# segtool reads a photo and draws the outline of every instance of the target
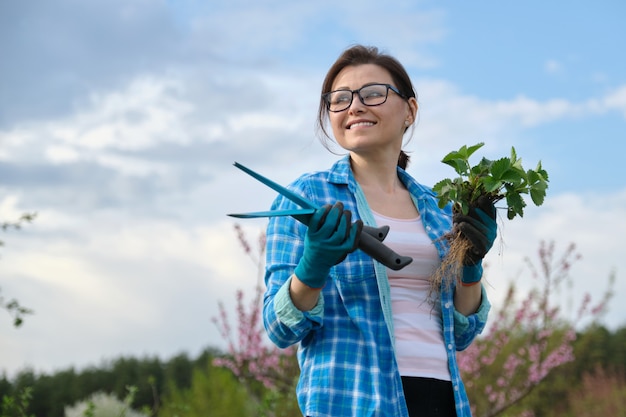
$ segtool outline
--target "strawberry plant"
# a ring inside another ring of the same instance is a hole
[[[543,204],[548,186],[548,174],[542,167],[540,161],[535,169],[525,170],[522,165],[522,160],[518,157],[514,147],[511,148],[510,156],[495,160],[490,160],[483,157],[478,164],[472,166],[469,161],[471,156],[485,144],[479,143],[468,147],[464,145],[457,151],[451,152],[444,157],[442,162],[454,168],[458,176],[453,179],[448,178],[438,182],[433,188],[437,195],[439,208],[444,208],[447,204],[452,203],[454,213],[468,214],[470,207],[476,207],[479,199],[495,203],[502,200],[506,202],[507,217],[510,221],[517,216],[523,217],[525,205],[524,195],[529,195],[533,203],[538,207]],[[450,250],[440,269],[439,276],[458,276],[465,255],[470,246],[468,241],[462,236],[458,230],[453,229],[446,237],[450,242]],[[447,270],[448,274],[441,274]]]
[[[548,175],[539,162],[535,169],[524,170],[522,166],[522,160],[518,158],[515,148],[511,147],[511,155],[494,161],[484,158],[475,166],[470,165],[469,158],[485,143],[479,143],[469,147],[464,145],[457,151],[451,152],[444,157],[442,162],[454,168],[459,176],[453,179],[445,179],[437,183],[433,188],[438,196],[440,209],[444,207],[451,201],[455,211],[467,214],[469,208],[481,195],[485,196],[493,203],[505,199],[507,206],[507,218],[510,220],[517,216],[523,217],[523,210],[526,205],[522,195],[528,193],[536,206],[542,205],[548,188]]]

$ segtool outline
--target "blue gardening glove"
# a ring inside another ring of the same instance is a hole
[[[318,209],[313,215],[309,223],[304,242],[304,252],[294,272],[298,279],[310,287],[319,289],[325,285],[331,267],[343,261],[347,255],[356,250],[363,224],[361,220],[351,223],[352,213],[348,210],[344,210],[342,202],[337,202],[334,206],[326,205]]]
[[[496,214],[496,210],[493,204],[487,197],[479,197],[475,206],[470,207],[467,216],[460,213],[453,215],[453,221],[455,225],[461,232],[471,243],[472,247],[467,253],[464,263],[466,265],[474,265],[481,261],[493,245],[497,234]]]
[[[476,283],[481,279],[482,273],[482,268],[468,268],[479,264],[487,253],[492,247],[497,235],[496,210],[492,202],[487,197],[479,197],[476,202],[476,205],[470,208],[467,216],[460,213],[453,215],[453,223],[463,235],[472,245],[470,249],[467,253],[463,262],[465,267],[461,283],[470,285]]]

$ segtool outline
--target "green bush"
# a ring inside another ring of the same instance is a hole
[[[169,386],[169,394],[164,396],[158,417],[244,417],[255,416],[256,403],[228,369],[211,366],[210,361],[204,370],[195,369],[193,373],[191,387],[185,390],[174,386]]]

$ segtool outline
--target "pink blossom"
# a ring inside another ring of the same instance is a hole
[[[228,355],[214,359],[213,364],[230,369],[242,382],[247,383],[258,381],[268,388],[274,389],[288,377],[282,373],[280,367],[294,357],[295,348],[279,349],[268,341],[261,320],[263,290],[260,285],[256,285],[252,299],[247,304],[243,290],[237,290],[235,294],[237,323],[236,337],[230,324],[230,319],[222,302],[218,303],[219,317],[211,319],[216,325],[221,336],[227,341]],[[252,250],[242,229],[237,224],[235,228],[239,240],[246,254],[252,257]],[[265,237],[263,233],[258,244],[263,246],[259,251],[260,256],[264,251]]]
[[[552,300],[552,293],[558,293],[560,285],[569,279],[568,275],[574,263],[581,258],[575,251],[575,245],[571,244],[558,260],[555,256],[555,243],[541,242],[539,250],[539,269],[529,259],[525,260],[533,277],[543,279],[543,285],[529,292],[520,303],[516,302],[515,285],[510,285],[502,308],[491,316],[493,321],[485,335],[478,338],[464,351],[458,354],[458,363],[464,380],[471,379],[471,384],[467,384],[473,414],[492,417],[505,413],[514,404],[519,404],[536,387],[557,367],[574,360],[573,344],[576,339],[575,325],[584,317],[597,318],[604,309],[611,292],[596,306],[590,309],[591,298],[587,295],[581,300],[577,318],[572,322],[563,316],[560,306]],[[480,401],[472,401],[482,385],[485,393]],[[519,417],[535,417],[531,410],[520,411]]]

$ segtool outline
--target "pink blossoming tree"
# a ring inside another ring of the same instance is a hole
[[[239,242],[247,256],[252,259],[256,266],[258,275],[252,298],[249,302],[245,301],[244,291],[240,289],[236,293],[236,316],[237,327],[235,336],[227,311],[223,303],[219,302],[219,317],[212,318],[221,335],[227,343],[228,354],[214,360],[214,365],[228,368],[260,403],[262,413],[266,415],[278,416],[292,411],[297,406],[295,402],[295,384],[299,371],[295,355],[296,348],[279,349],[268,340],[262,323],[263,271],[265,247],[265,233],[259,235],[256,252],[251,246],[241,227],[236,224],[235,229]]]
[[[491,325],[485,335],[479,338],[466,350],[458,354],[459,366],[468,391],[474,415],[478,417],[492,417],[501,415],[506,411],[509,416],[532,417],[535,413],[522,401],[559,366],[574,360],[573,345],[576,338],[576,327],[585,319],[597,320],[605,310],[612,293],[608,290],[600,302],[591,307],[591,297],[587,294],[580,302],[576,315],[573,319],[567,319],[553,297],[570,279],[570,270],[573,263],[581,258],[577,252],[574,244],[570,244],[561,257],[556,257],[554,243],[541,242],[539,250],[539,269],[527,258],[526,263],[534,279],[541,283],[518,302],[516,286],[511,283],[501,309],[490,317]]]
[[[594,321],[601,317],[612,294],[609,288],[600,302],[592,306],[591,297],[587,294],[580,302],[574,318],[567,318],[554,297],[564,285],[571,283],[570,271],[573,263],[580,259],[574,244],[570,244],[560,257],[556,257],[554,243],[541,242],[538,253],[539,263],[538,267],[527,257],[526,264],[537,286],[520,299],[517,288],[511,284],[500,310],[492,312],[489,327],[484,335],[475,340],[469,348],[458,354],[459,366],[468,391],[475,417],[494,417],[500,415],[523,417],[535,417],[532,408],[525,401],[546,378],[560,366],[574,360],[573,345],[576,339],[576,328],[585,320]],[[262,284],[265,237],[262,233],[258,240],[258,251],[254,253],[240,226],[235,225],[237,236],[245,252],[255,263],[259,274],[252,300],[246,305],[243,290],[238,290],[236,296],[237,328],[235,337],[224,305],[220,303],[220,315],[213,320],[228,344],[228,354],[215,360],[215,364],[226,367],[232,371],[264,407],[263,414],[272,416],[289,415],[298,409],[295,403],[295,385],[299,372],[295,356],[296,348],[278,349],[267,340],[261,318],[263,289]],[[290,403],[290,407],[279,409],[276,404]],[[615,277],[610,276],[609,286]]]

